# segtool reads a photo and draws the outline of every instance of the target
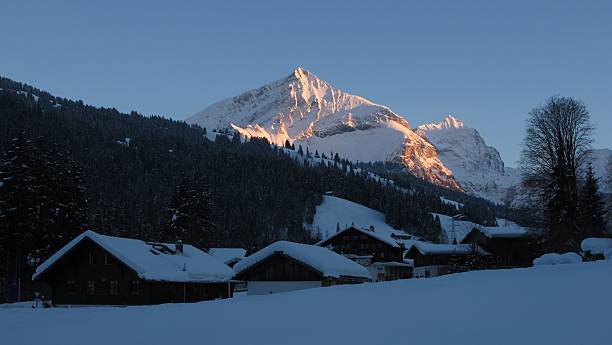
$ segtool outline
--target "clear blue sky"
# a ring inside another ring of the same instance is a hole
[[[57,95],[82,100],[93,105],[115,107],[123,111],[136,110],[145,114],[157,114],[183,119],[216,101],[288,75],[297,66],[302,66],[342,89],[388,106],[415,125],[440,119],[450,112],[480,131],[488,143],[498,148],[507,164],[513,166],[518,158],[527,112],[553,94],[574,96],[588,104],[596,128],[595,147],[612,147],[612,1],[435,1],[407,2],[378,0],[373,2],[307,1],[234,1],[202,2],[54,1],[0,1],[0,74],[47,90]]]

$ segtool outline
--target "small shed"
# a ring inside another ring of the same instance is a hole
[[[51,299],[54,304],[70,305],[74,304],[95,305],[137,305],[179,302],[190,302],[231,297],[233,292],[231,281],[233,274],[232,269],[198,248],[182,243],[171,244],[102,235],[92,231],[86,231],[75,238],[39,266],[32,278],[36,282],[43,284],[50,289]]]
[[[247,281],[247,294],[252,295],[267,294],[341,284],[352,284],[365,282],[370,280],[370,274],[366,268],[326,248],[310,245],[285,241],[278,241],[243,259],[234,266],[237,280]]]

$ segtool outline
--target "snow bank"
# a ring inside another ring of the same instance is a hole
[[[86,345],[129,344],[165,345],[178,343],[297,345],[327,344],[380,345],[406,342],[422,345],[460,344],[479,345],[514,345],[518,344],[551,345],[609,345],[612,334],[610,323],[612,273],[612,261],[597,261],[573,265],[542,266],[520,269],[476,271],[427,279],[413,279],[371,284],[346,285],[261,296],[242,296],[238,298],[189,304],[115,308],[0,309],[0,326],[3,344],[20,345],[41,344]]]
[[[612,238],[586,238],[581,243],[581,248],[583,252],[590,252],[590,254],[605,254],[612,249]]]
[[[571,252],[562,254],[552,253],[548,253],[541,256],[533,260],[533,266],[552,265],[569,264],[582,262],[582,258],[578,254]]]
[[[50,267],[70,250],[84,239],[89,239],[93,241],[136,272],[140,278],[147,280],[160,281],[193,282],[220,282],[229,281],[233,276],[233,270],[208,254],[197,248],[190,245],[184,244],[183,255],[165,252],[159,248],[174,248],[174,244],[162,243],[148,243],[140,240],[102,235],[92,231],[88,230],[75,238],[39,266],[31,279],[35,279]]]
[[[253,266],[277,252],[280,252],[319,271],[326,277],[339,277],[343,276],[352,277],[358,277],[370,279],[370,275],[366,268],[345,257],[325,248],[317,246],[285,241],[278,241],[245,258],[237,263],[233,268],[237,274]]]

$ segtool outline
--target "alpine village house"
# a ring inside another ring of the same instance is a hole
[[[173,244],[149,242],[133,239],[105,236],[92,231],[86,231],[75,238],[38,267],[32,279],[39,286],[39,290],[45,291],[55,305],[70,305],[74,304],[95,305],[138,305],[180,302],[189,302],[232,297],[233,289],[231,280],[234,274],[231,268],[196,247],[180,243]]]
[[[415,241],[411,235],[401,231],[394,231],[390,232],[376,229],[372,226],[366,230],[355,226],[351,226],[343,230],[339,231],[328,238],[317,243],[318,246],[325,247],[336,252],[361,264],[369,268],[373,281],[383,281],[401,279],[406,279],[412,277],[412,263],[404,260],[404,250]]]
[[[247,295],[253,295],[268,294],[342,284],[351,284],[362,283],[370,280],[370,274],[366,268],[326,248],[310,245],[285,241],[279,241],[269,245],[238,262],[234,267],[236,274],[236,280],[247,281]]]

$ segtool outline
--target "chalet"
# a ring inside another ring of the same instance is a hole
[[[412,260],[414,266],[413,273],[413,277],[420,278],[426,278],[450,273],[467,260],[471,254],[477,253],[480,255],[488,255],[481,248],[466,244],[437,244],[425,242],[416,242],[405,252],[405,259]]]
[[[530,266],[533,259],[529,246],[530,238],[529,234],[525,228],[513,224],[509,226],[489,227],[475,227],[465,236],[461,242],[463,244],[470,244],[479,246],[487,252],[491,254],[489,266],[498,268],[507,267],[525,267]]]
[[[373,227],[367,229],[351,226],[334,234],[328,238],[317,243],[318,246],[325,247],[354,261],[368,268],[372,274],[373,281],[379,281],[410,278],[412,274],[412,267],[410,263],[404,262],[403,254],[407,245],[410,245],[416,241],[412,236],[401,231],[394,231],[378,230]]]
[[[608,258],[608,259],[612,258],[612,238],[588,238],[581,241],[581,246],[582,256],[584,261],[589,261],[602,260]]]
[[[351,284],[360,283],[370,280],[370,275],[366,268],[332,251],[322,247],[284,241],[278,241],[243,259],[235,265],[236,279],[247,282],[247,295],[267,294],[341,284]]]
[[[214,257],[230,267],[233,267],[236,263],[245,258],[246,254],[246,250],[242,248],[209,248],[208,253]]]
[[[201,250],[190,245],[149,242],[133,239],[107,236],[91,231],[86,231],[71,241],[37,268],[32,278],[34,282],[47,287],[53,304],[60,305],[82,304],[87,305],[139,305],[178,302],[190,302],[231,297],[233,270]]]

